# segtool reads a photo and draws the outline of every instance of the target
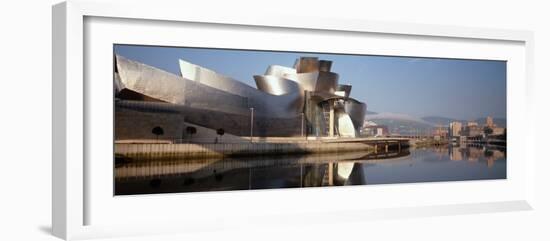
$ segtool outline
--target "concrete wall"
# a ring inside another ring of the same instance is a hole
[[[269,155],[303,154],[310,153],[334,153],[356,151],[364,151],[373,150],[370,145],[359,143],[332,143],[313,142],[309,143],[232,143],[210,144],[157,144],[153,143],[135,144],[131,144],[119,143],[115,144],[115,155],[122,156],[135,160],[167,159],[174,158],[179,158],[183,159],[192,158],[208,158],[232,156]]]
[[[222,127],[225,131],[226,135],[245,136],[246,137],[250,136],[250,113],[243,115],[186,106],[159,102],[128,101],[124,100],[120,100],[115,103],[115,140],[136,139],[154,139],[157,137],[150,132],[155,126],[159,126],[163,128],[165,134],[159,139],[178,139],[184,136],[186,126],[184,122],[194,125],[202,126],[204,130],[216,130]],[[267,116],[257,115],[255,111],[253,134],[255,136],[301,136],[301,115],[284,118],[275,118]],[[197,138],[204,132],[197,129],[197,135],[192,136]]]
[[[179,113],[161,112],[145,112],[123,108],[116,108],[115,113],[115,140],[147,139],[156,139],[157,136],[152,133],[152,129],[157,126],[161,127],[164,131],[164,135],[158,137],[159,139],[166,140],[185,138],[185,128],[186,128],[184,115]]]

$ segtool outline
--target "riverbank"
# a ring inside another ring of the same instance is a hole
[[[310,142],[308,143],[235,143],[199,144],[189,143],[177,144],[155,143],[115,143],[115,156],[119,158],[128,158],[132,160],[171,159],[219,158],[235,156],[274,155],[303,154],[322,153],[340,153],[356,151],[374,151],[373,145],[357,142],[335,142],[331,143],[319,142]]]
[[[486,146],[491,147],[506,148],[506,141],[500,140],[469,140],[457,142],[453,142],[446,139],[443,140],[425,139],[420,140],[416,139],[411,139],[410,141],[411,147],[418,148],[434,147],[443,146],[451,144],[460,145],[471,145]]]
[[[400,152],[394,151],[384,153],[362,152],[329,153],[305,155],[281,155],[277,156],[259,155],[243,157],[179,160],[154,159],[118,164],[115,169],[115,195],[126,195],[156,193],[197,192],[208,191],[311,187],[343,185],[386,184],[424,182],[500,179],[506,178],[506,152],[498,149],[489,150],[474,146],[460,146],[446,145],[438,147],[404,149]]]
[[[416,148],[433,147],[448,145],[450,142],[447,140],[443,140],[425,139],[420,140],[416,139],[412,139],[411,138],[410,143],[411,146]]]

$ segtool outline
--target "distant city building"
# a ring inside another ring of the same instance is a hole
[[[505,128],[501,127],[494,127],[492,128],[493,132],[492,135],[500,135],[504,134],[505,130]]]
[[[439,126],[434,129],[433,136],[438,139],[447,137],[449,134],[449,129],[444,127],[445,126]]]
[[[379,125],[374,122],[366,120],[364,123],[361,133],[362,135],[367,136],[385,136],[389,135],[389,130],[387,126],[383,125]]]
[[[388,127],[386,126],[377,126],[375,136],[385,136],[389,135]]]
[[[478,123],[474,121],[470,121],[467,123],[467,127],[475,127],[473,126],[477,127],[478,125]]]
[[[461,135],[462,129],[462,124],[463,123],[454,121],[455,122],[451,122],[449,126],[449,135],[452,137],[459,137]]]
[[[476,125],[469,125],[463,129],[463,135],[470,137],[480,136],[483,135],[483,127],[478,126],[476,122]]]
[[[490,128],[496,127],[493,121],[493,118],[490,116],[489,115],[486,119],[486,126]]]
[[[506,127],[500,127],[495,124],[493,118],[490,116],[489,115],[486,119],[486,123],[485,127],[491,129],[490,135],[503,135],[505,132]]]

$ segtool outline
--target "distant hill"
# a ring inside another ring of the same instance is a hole
[[[393,134],[409,135],[422,134],[428,134],[436,126],[428,122],[419,118],[404,114],[396,113],[376,113],[374,114],[366,114],[366,120],[374,122],[379,125],[384,125],[388,127],[389,131]]]
[[[437,126],[438,125],[449,125],[450,122],[456,121],[463,122],[467,122],[464,120],[462,120],[450,118],[438,116],[425,116],[427,117],[422,117],[422,121],[423,120]]]
[[[428,116],[421,118],[421,119],[434,125],[447,125],[451,122],[456,121],[464,123],[464,124],[468,122],[468,120],[455,119],[451,118],[436,116]],[[493,121],[497,126],[502,127],[506,127],[507,122],[505,118],[493,118]],[[474,120],[477,124],[482,126],[486,124],[486,117],[482,117],[484,118],[478,118]]]
[[[400,121],[414,122],[420,124],[431,126],[432,124],[420,118],[415,117],[410,115],[400,113],[396,113],[384,112],[382,113],[368,114],[367,113],[366,118],[370,120],[381,120],[385,119],[389,120]]]

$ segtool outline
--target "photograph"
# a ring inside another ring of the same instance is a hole
[[[507,122],[507,62],[502,60],[440,58],[416,56],[392,56],[323,52],[308,52],[119,44],[113,44],[113,92],[114,126],[113,143],[114,195],[126,195],[272,189],[329,187],[336,186],[492,180],[507,178],[506,142]]]

